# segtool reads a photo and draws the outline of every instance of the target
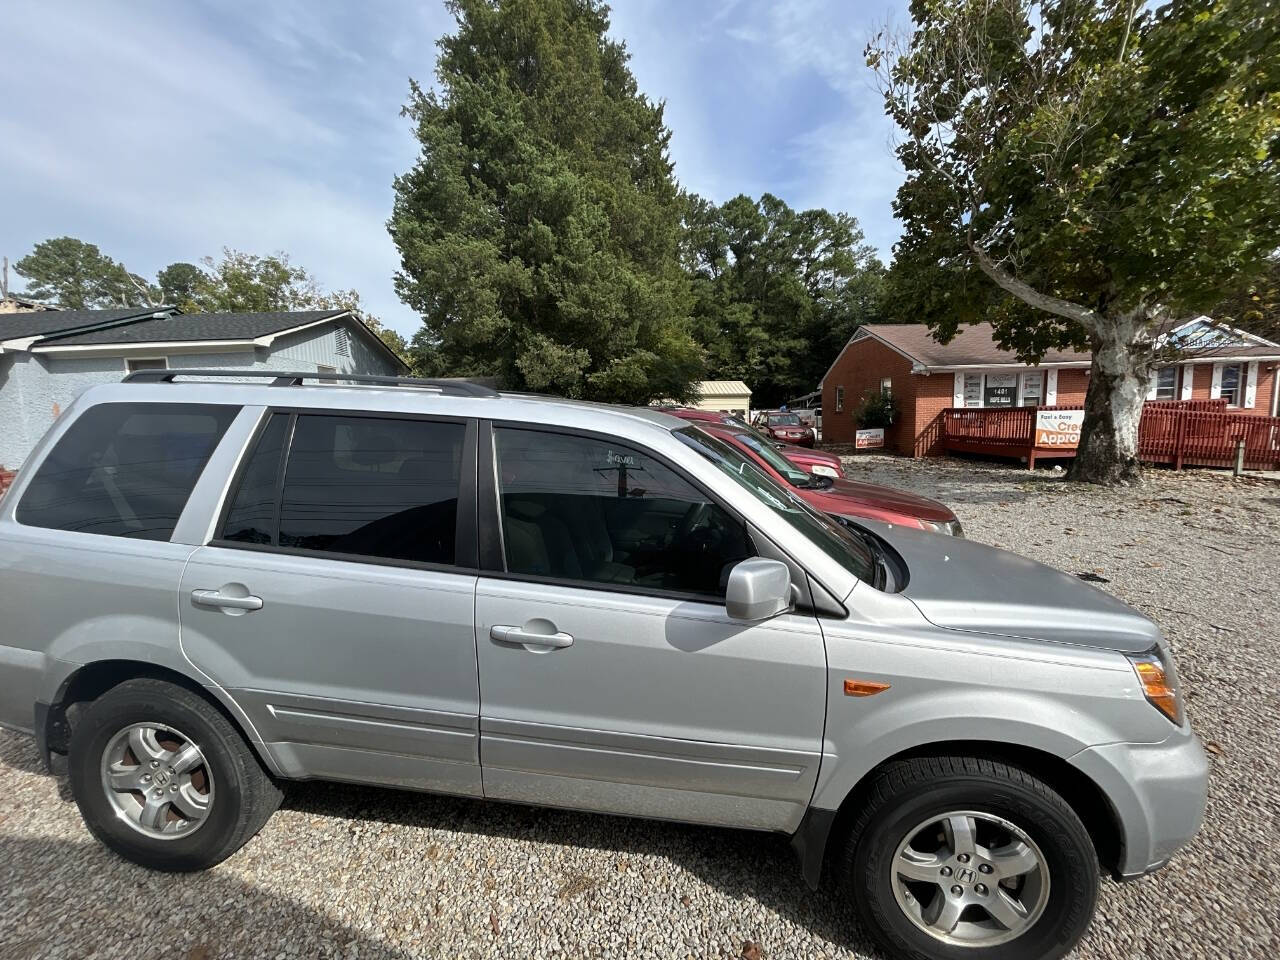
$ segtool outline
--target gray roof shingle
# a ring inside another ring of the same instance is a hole
[[[995,343],[992,325],[987,323],[962,326],[952,341],[945,345],[937,342],[924,324],[877,324],[863,326],[862,330],[881,338],[922,365],[929,367],[1012,364],[1019,362],[1012,353],[1002,350]],[[1089,353],[1060,350],[1048,350],[1040,363],[1047,364],[1089,361]]]
[[[157,308],[133,308],[90,310],[67,310],[20,312],[9,314],[0,314],[0,341],[70,332],[99,324],[114,323],[140,317],[146,317],[157,312]]]
[[[44,345],[53,346],[133,344],[137,343],[239,340],[249,340],[321,320],[346,314],[344,309],[313,311],[285,311],[254,313],[215,313],[179,314],[88,332],[74,333],[46,340]]]

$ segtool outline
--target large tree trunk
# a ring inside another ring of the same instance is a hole
[[[1072,480],[1111,485],[1141,482],[1141,473],[1137,453],[1139,423],[1143,404],[1149,388],[1149,362],[1144,351],[1122,336],[1094,339],[1090,377],[1085,402],[1085,414],[1080,443],[1069,474]]]

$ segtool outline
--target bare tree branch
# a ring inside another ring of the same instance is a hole
[[[1103,328],[1105,319],[1094,310],[1061,298],[1042,293],[1004,269],[976,242],[970,242],[969,247],[979,268],[995,283],[1007,292],[1033,307],[1078,323],[1091,334],[1096,334]]]

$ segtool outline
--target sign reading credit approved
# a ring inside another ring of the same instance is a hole
[[[1063,411],[1036,411],[1035,447],[1076,448],[1079,443],[1084,414],[1083,410],[1067,410]]]
[[[884,447],[884,428],[874,428],[872,429],[857,429],[855,436],[855,449],[875,449]]]

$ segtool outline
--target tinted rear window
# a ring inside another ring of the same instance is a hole
[[[200,474],[224,432],[239,411],[239,407],[221,405],[112,403],[93,406],[74,421],[38,468],[18,506],[15,516],[20,523],[32,526],[96,534],[156,540],[168,540]]]
[[[454,564],[457,506],[465,425],[459,423],[365,417],[302,415],[298,417],[287,456],[277,542],[281,546],[369,557],[439,564]]]
[[[223,539],[241,542],[268,544],[273,541],[278,486],[277,482],[290,416],[286,414],[274,414],[260,437],[248,463],[228,512],[222,535]]]

